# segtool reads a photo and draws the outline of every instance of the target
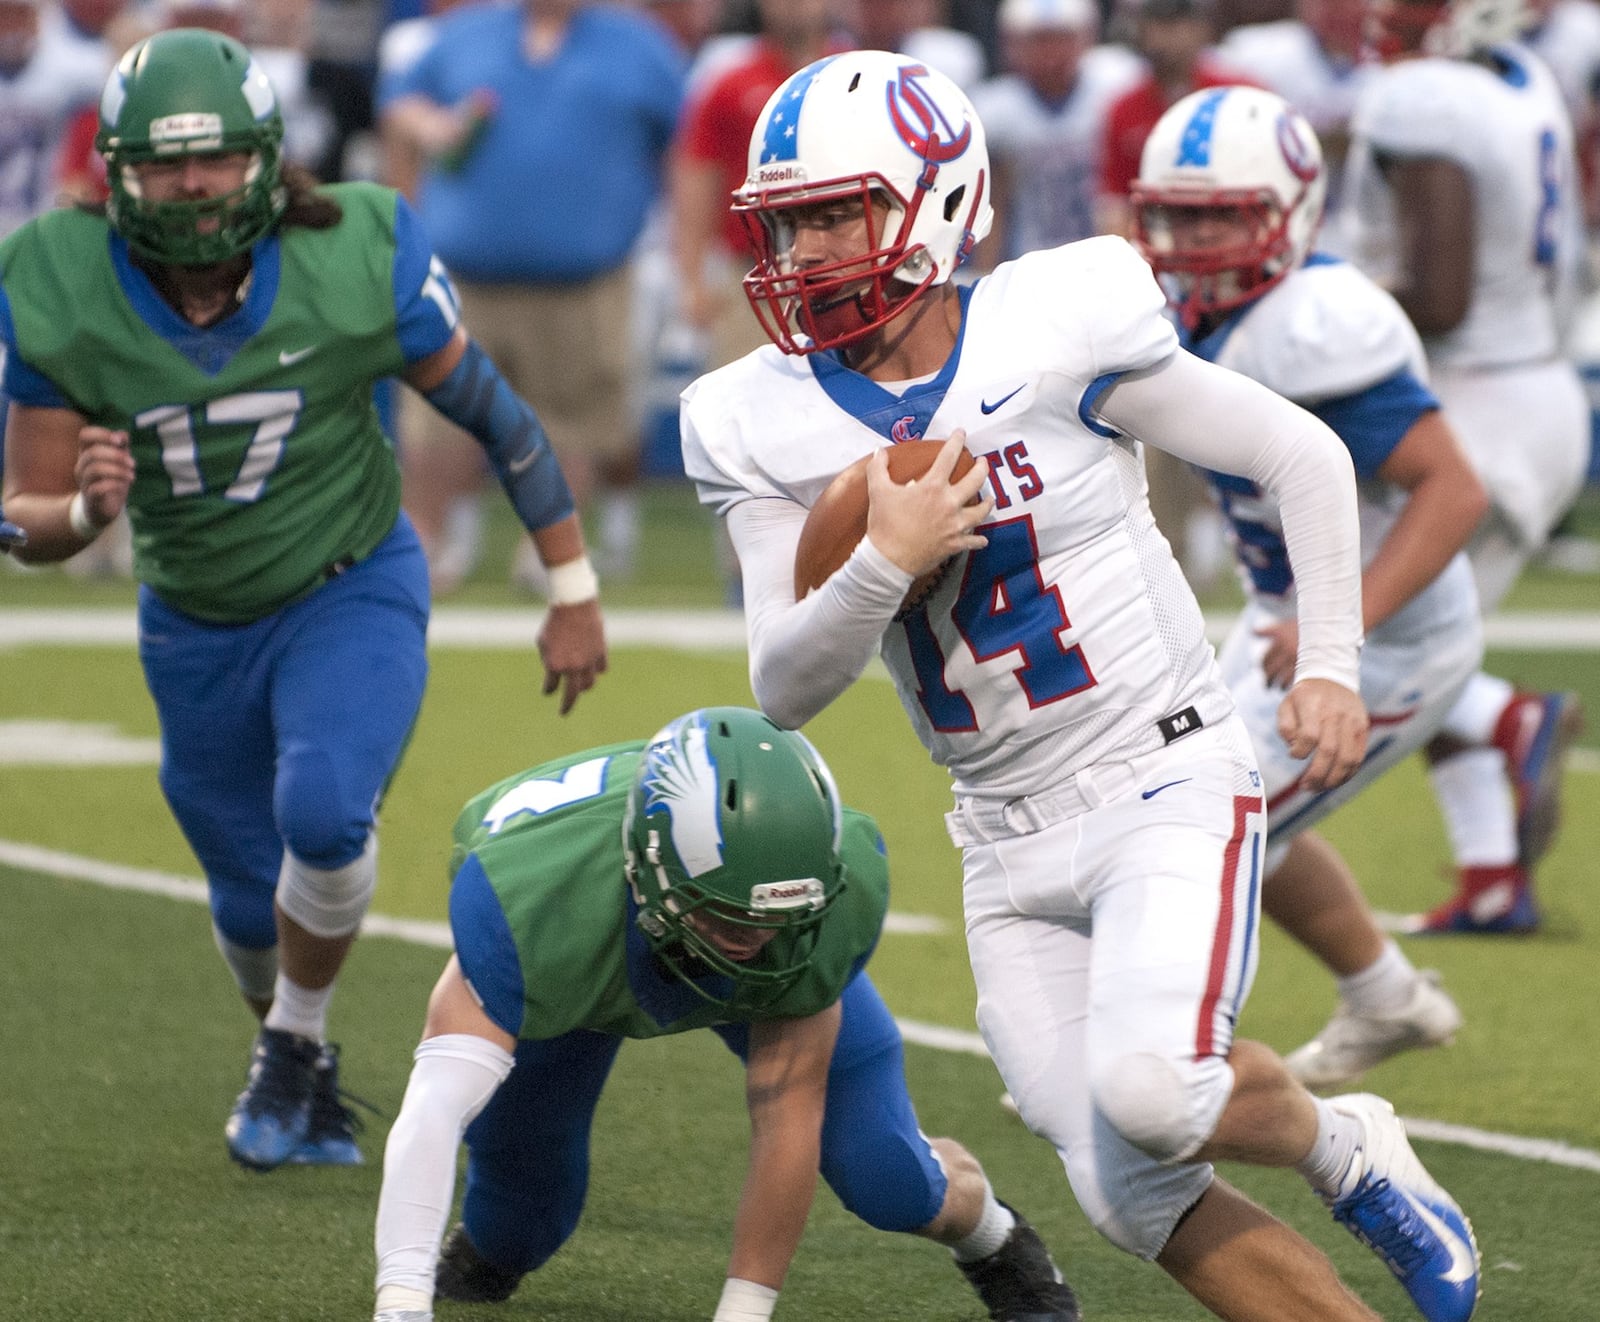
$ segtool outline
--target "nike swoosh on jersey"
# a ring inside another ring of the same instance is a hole
[[[1184,783],[1188,783],[1193,778],[1181,778],[1142,792],[1141,796],[1143,800],[1148,800],[1168,788]]]
[[[1450,1284],[1464,1284],[1477,1273],[1477,1259],[1472,1247],[1439,1216],[1409,1190],[1398,1189],[1425,1225],[1446,1245],[1451,1257],[1451,1268],[1441,1279]]]
[[[1026,382],[993,403],[985,401],[980,401],[980,410],[982,414],[989,415],[995,412],[1024,388]]]
[[[278,358],[280,366],[290,366],[302,360],[316,351],[317,346],[313,345],[296,351],[280,351]]]

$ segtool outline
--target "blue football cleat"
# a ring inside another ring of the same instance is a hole
[[[316,1081],[314,1071],[320,1055],[320,1044],[310,1039],[263,1027],[258,1034],[244,1091],[239,1095],[225,1128],[230,1155],[239,1164],[258,1171],[269,1171],[283,1164],[300,1148],[308,1134]]]
[[[376,1108],[364,1100],[342,1090],[338,1083],[339,1049],[336,1044],[326,1044],[321,1047],[313,1067],[314,1082],[308,1126],[305,1138],[287,1160],[290,1165],[355,1166],[363,1164],[363,1157],[355,1138],[364,1127],[363,1121],[346,1103],[353,1102],[375,1112]]]
[[[1514,866],[1500,869],[1462,869],[1460,892],[1450,900],[1429,913],[1413,915],[1403,920],[1399,931],[1406,935],[1526,935],[1537,931],[1541,924],[1541,916],[1523,868]]]
[[[1409,1144],[1403,1126],[1389,1102],[1372,1094],[1350,1094],[1329,1099],[1329,1106],[1360,1121],[1364,1134],[1345,1192],[1328,1200],[1334,1218],[1383,1260],[1427,1322],[1467,1322],[1474,1313],[1480,1289],[1481,1259],[1470,1222],[1453,1198],[1429,1176]]]

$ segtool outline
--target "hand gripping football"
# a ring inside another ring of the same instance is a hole
[[[813,505],[801,533],[795,560],[795,593],[798,601],[823,584],[849,557],[867,530],[868,516],[867,455],[840,472]],[[942,450],[943,440],[912,440],[887,446],[889,476],[897,483],[908,483],[924,475]],[[947,560],[934,570],[915,579],[902,602],[897,619],[916,606],[937,587],[952,562]],[[951,474],[952,484],[970,472],[975,462],[970,452],[961,451]]]

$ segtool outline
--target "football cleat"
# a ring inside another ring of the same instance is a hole
[[[1508,777],[1514,790],[1517,816],[1518,862],[1527,871],[1549,850],[1559,827],[1561,779],[1567,752],[1584,725],[1583,709],[1575,693],[1520,693],[1515,694],[1497,721],[1492,742],[1505,755]]]
[[[1431,1178],[1410,1146],[1403,1125],[1386,1099],[1370,1094],[1349,1094],[1330,1099],[1328,1105],[1359,1121],[1364,1134],[1341,1194],[1324,1197],[1335,1219],[1380,1258],[1405,1289],[1415,1307],[1428,1322],[1465,1322],[1473,1316],[1479,1294],[1481,1261],[1471,1224],[1455,1200]]]
[[[363,1157],[355,1137],[364,1129],[364,1122],[347,1103],[354,1103],[376,1114],[378,1109],[363,1099],[342,1090],[338,1084],[339,1050],[337,1044],[323,1044],[313,1067],[314,1083],[309,1121],[305,1139],[288,1159],[288,1165],[354,1166],[363,1164]]]
[[[309,1127],[315,1083],[314,1072],[321,1046],[311,1039],[263,1027],[258,1034],[244,1091],[240,1094],[224,1129],[230,1154],[237,1163],[258,1171],[269,1171],[285,1163],[305,1141]]]
[[[997,1322],[1080,1322],[1081,1316],[1076,1296],[1059,1271],[1040,1237],[1019,1211],[1003,1203],[1014,1215],[1015,1223],[1003,1245],[991,1255],[975,1262],[957,1263],[987,1308],[989,1317]]]
[[[1407,935],[1475,934],[1480,935],[1520,935],[1535,932],[1541,924],[1541,917],[1523,868],[1514,865],[1501,868],[1463,868],[1460,874],[1460,889],[1455,897],[1428,913],[1412,915],[1402,920],[1399,931]]]
[[[1316,1037],[1284,1058],[1291,1073],[1307,1088],[1324,1089],[1345,1083],[1402,1051],[1450,1043],[1463,1021],[1458,1006],[1440,984],[1440,976],[1435,970],[1418,972],[1409,1002],[1392,1014],[1370,1014],[1354,1010],[1342,1001],[1327,1025]]]
[[[464,1226],[458,1223],[445,1238],[436,1272],[435,1297],[462,1302],[500,1302],[506,1300],[516,1288],[524,1273],[495,1264],[482,1257],[470,1240]]]

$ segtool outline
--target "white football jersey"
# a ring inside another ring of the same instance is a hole
[[[1196,354],[1249,377],[1324,418],[1349,449],[1357,475],[1362,564],[1370,563],[1406,504],[1407,493],[1377,477],[1377,471],[1414,420],[1438,404],[1428,387],[1423,348],[1408,318],[1393,298],[1349,264],[1315,257],[1205,339],[1188,347]],[[1295,616],[1295,587],[1276,502],[1247,478],[1209,472],[1207,476],[1231,525],[1243,589],[1260,610],[1280,620]],[[1476,627],[1478,605],[1467,558],[1459,553],[1436,579],[1369,634],[1369,643],[1395,643]]]
[[[952,769],[957,791],[1008,797],[1052,785],[1095,762],[1159,748],[1171,732],[1222,720],[1233,704],[1217,673],[1198,607],[1149,511],[1139,446],[1096,419],[1095,402],[1118,376],[1162,363],[1177,350],[1161,292],[1143,261],[1119,238],[1100,238],[1021,257],[966,290],[962,339],[939,376],[897,395],[819,355],[794,359],[769,346],[706,376],[684,393],[684,464],[703,502],[722,512],[749,498],[776,497],[810,507],[839,471],[891,440],[944,437],[965,427],[968,449],[990,468],[995,510],[983,528],[989,546],[959,559],[924,605],[885,631],[880,648],[910,718],[935,760]]]
[[[1134,54],[1117,46],[1099,46],[1085,52],[1072,93],[1059,105],[1048,105],[1021,76],[1010,74],[986,81],[972,91],[972,101],[986,132],[991,158],[1010,168],[1015,188],[1002,200],[1006,247],[1004,259],[1090,237],[1097,233],[1094,211],[1105,117],[1110,104],[1142,76],[1144,65]]]
[[[1357,103],[1346,183],[1353,226],[1351,251],[1359,264],[1382,283],[1395,272],[1397,238],[1392,196],[1374,156],[1443,158],[1455,162],[1471,176],[1475,205],[1476,261],[1473,293],[1466,317],[1456,329],[1427,341],[1429,360],[1437,366],[1483,367],[1542,361],[1556,354],[1559,340],[1555,301],[1559,279],[1572,267],[1571,238],[1578,232],[1576,175],[1570,119],[1551,73],[1526,47],[1499,45],[1489,55],[1495,67],[1468,60],[1414,59],[1382,69]]]
[[[1559,0],[1540,24],[1526,33],[1523,39],[1548,65],[1562,91],[1575,125],[1589,112],[1600,82],[1600,6],[1593,0]]]
[[[60,37],[43,22],[35,54],[15,77],[0,79],[0,236],[7,234],[55,204],[56,160],[68,120],[77,109],[98,102],[110,65],[89,46]]]
[[[1359,94],[1377,71],[1377,66],[1361,62],[1345,62],[1330,56],[1307,25],[1297,19],[1243,25],[1230,31],[1218,48],[1227,65],[1282,96],[1298,109],[1319,134],[1331,129],[1343,129],[1348,123]]]
[[[1346,200],[1344,158],[1329,151],[1332,135],[1346,133],[1359,95],[1377,71],[1377,66],[1364,62],[1346,62],[1331,57],[1318,42],[1310,27],[1298,20],[1288,19],[1274,22],[1247,24],[1229,31],[1218,50],[1229,66],[1284,98],[1300,111],[1323,140],[1327,181],[1322,246],[1343,255],[1343,228],[1339,217]]]

